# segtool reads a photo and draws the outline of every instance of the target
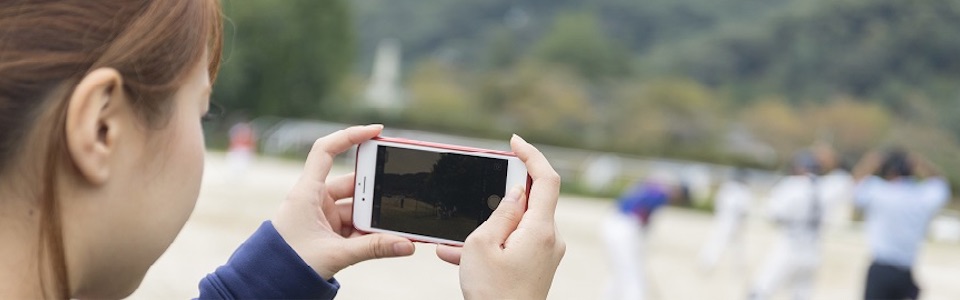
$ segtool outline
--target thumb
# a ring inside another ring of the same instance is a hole
[[[523,187],[518,185],[510,189],[501,201],[496,209],[486,221],[477,228],[473,235],[482,240],[499,245],[503,244],[513,231],[515,231],[523,215],[526,205],[526,197],[523,196]]]
[[[462,248],[453,246],[445,245],[439,244],[441,245],[437,245],[436,252],[437,256],[442,260],[455,265],[459,265],[461,260],[462,254]]]
[[[378,234],[369,234],[344,240],[344,250],[350,255],[346,255],[352,260],[344,263],[347,266],[368,260],[374,259],[405,256],[413,255],[415,249],[413,243],[409,240],[399,237],[386,234]]]

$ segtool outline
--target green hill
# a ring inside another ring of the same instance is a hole
[[[361,72],[368,70],[374,47],[381,38],[396,38],[403,44],[405,62],[414,65],[424,60],[439,57],[463,66],[465,70],[487,70],[503,63],[496,56],[506,56],[508,62],[542,58],[547,55],[537,49],[558,25],[557,19],[572,14],[587,15],[597,20],[604,39],[627,54],[611,58],[615,64],[628,67],[628,74],[614,73],[619,77],[635,75],[640,78],[679,77],[691,78],[709,87],[726,90],[735,103],[749,103],[755,98],[770,95],[782,96],[794,103],[822,103],[839,95],[881,103],[904,118],[928,119],[932,116],[911,112],[913,105],[904,101],[906,97],[921,98],[922,106],[933,106],[937,124],[960,136],[960,64],[960,0],[819,0],[813,1],[765,0],[665,0],[643,1],[613,0],[585,1],[432,0],[428,1],[358,0],[352,2],[361,53]],[[574,52],[581,46],[584,53],[603,54],[592,47],[598,40],[572,37],[573,41],[563,51]],[[602,65],[603,61],[587,59],[582,64],[593,66]],[[588,69],[583,76],[589,78],[604,75]],[[569,55],[562,57],[572,64],[578,64],[578,60]]]

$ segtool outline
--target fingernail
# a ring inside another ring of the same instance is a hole
[[[522,142],[527,143],[523,138],[516,134],[513,134],[512,139],[517,139]]]
[[[408,255],[412,255],[414,251],[414,246],[412,242],[406,241],[404,242],[398,242],[393,244],[393,248],[395,255],[405,256]]]
[[[517,185],[510,189],[506,194],[502,201],[511,202],[517,202],[520,196],[523,191],[523,188],[519,185]]]
[[[384,125],[380,124],[370,124],[366,126],[372,128],[383,129],[384,127]]]

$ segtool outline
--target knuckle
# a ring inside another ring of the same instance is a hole
[[[371,252],[371,257],[376,258],[380,258],[387,257],[389,253],[387,247],[389,246],[383,243],[383,237],[379,236],[374,236],[373,238],[369,239],[369,243],[368,248]]]
[[[312,150],[315,151],[319,151],[324,148],[330,136],[331,136],[337,133],[321,137],[315,140],[312,146]]]
[[[510,224],[519,223],[521,217],[514,209],[510,208],[506,208],[506,209],[495,211],[492,217],[493,221],[497,223],[503,223]]]
[[[468,236],[465,240],[464,244],[467,245],[482,244],[489,239],[487,236],[483,227],[480,227]]]
[[[549,248],[554,246],[557,242],[557,238],[553,231],[539,230],[542,234],[537,234],[533,241],[539,245],[545,248]]]
[[[350,133],[350,127],[345,129],[340,129],[334,132],[317,139],[314,145],[315,147],[319,146],[322,148],[333,141],[344,138],[342,137],[346,135],[349,139]]]
[[[565,254],[566,250],[566,243],[561,238],[556,245],[555,247],[557,255],[562,258]]]
[[[556,245],[557,241],[557,239],[556,235],[551,233],[552,234],[547,234],[542,237],[541,239],[541,243],[548,246],[552,245]]]
[[[537,236],[536,241],[545,247],[551,247],[555,248],[559,246],[565,247],[565,243],[557,230],[555,226],[549,226],[540,231],[543,233]]]
[[[542,177],[542,180],[547,183],[553,185],[560,186],[562,179],[560,175],[555,171],[551,170],[549,173]]]

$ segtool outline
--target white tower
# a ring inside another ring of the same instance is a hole
[[[378,45],[374,61],[372,73],[365,94],[366,102],[368,106],[383,113],[390,114],[398,114],[403,108],[401,93],[399,86],[400,56],[401,52],[399,42],[394,39],[383,39]]]

